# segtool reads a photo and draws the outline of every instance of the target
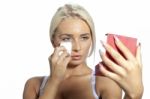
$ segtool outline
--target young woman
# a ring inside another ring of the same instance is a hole
[[[107,66],[111,68],[113,72],[108,71],[104,66],[100,64],[100,70],[104,76],[95,76],[93,71],[87,66],[86,59],[89,55],[91,55],[95,48],[95,36],[94,25],[92,19],[88,13],[85,9],[78,5],[71,5],[69,4],[59,8],[53,17],[51,23],[50,32],[50,36],[51,42],[54,48],[53,54],[49,57],[50,69],[50,75],[45,77],[33,77],[27,81],[24,89],[23,98],[26,99],[121,99],[122,95],[121,93],[122,89],[125,91],[125,99],[140,99],[142,94],[142,85],[141,74],[141,70],[140,65],[141,67],[140,54],[140,49],[138,46],[137,58],[133,57],[125,46],[116,38],[116,43],[118,47],[122,50],[127,57],[129,57],[129,61],[124,59],[108,45],[103,42],[105,49],[124,67],[122,68],[111,61],[102,53],[101,54],[102,59]],[[69,54],[64,46],[60,46],[60,42],[71,42],[72,48],[71,54]],[[139,86],[140,91],[138,93],[135,87]],[[131,65],[133,68],[128,68],[127,65]],[[119,62],[123,60],[123,63]],[[138,81],[134,81],[133,78],[136,80]],[[62,52],[62,54],[59,53]],[[118,57],[120,58],[115,58]]]

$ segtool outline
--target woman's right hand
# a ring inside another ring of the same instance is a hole
[[[57,92],[59,88],[59,85],[64,78],[64,77],[66,73],[67,66],[71,58],[69,54],[63,46],[59,46],[61,47],[56,47],[54,50],[53,54],[47,59],[49,59],[50,69],[50,76],[45,86],[45,88],[43,93],[44,94],[40,96],[39,99],[55,99],[57,95]]]
[[[62,46],[58,47],[57,46],[54,50],[53,54],[49,57],[50,71],[50,76],[51,78],[61,82],[64,78],[66,72],[67,66],[71,58],[69,54],[66,49]]]

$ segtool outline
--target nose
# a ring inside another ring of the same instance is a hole
[[[81,49],[81,43],[80,45],[79,41],[74,41],[76,42],[73,42],[72,46],[72,50],[75,51],[80,51]]]

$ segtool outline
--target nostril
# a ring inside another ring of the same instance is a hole
[[[81,46],[79,44],[75,44],[72,49],[72,50],[77,51],[81,50]]]

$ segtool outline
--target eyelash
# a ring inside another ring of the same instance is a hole
[[[72,40],[68,37],[64,38],[62,38],[62,41],[68,41]]]
[[[90,38],[86,36],[83,37],[80,37],[84,40],[88,40]]]
[[[62,40],[63,41],[68,42],[66,41],[71,41],[71,38],[67,37],[63,37]],[[85,36],[81,37],[81,40],[88,40],[90,38],[88,36]]]

